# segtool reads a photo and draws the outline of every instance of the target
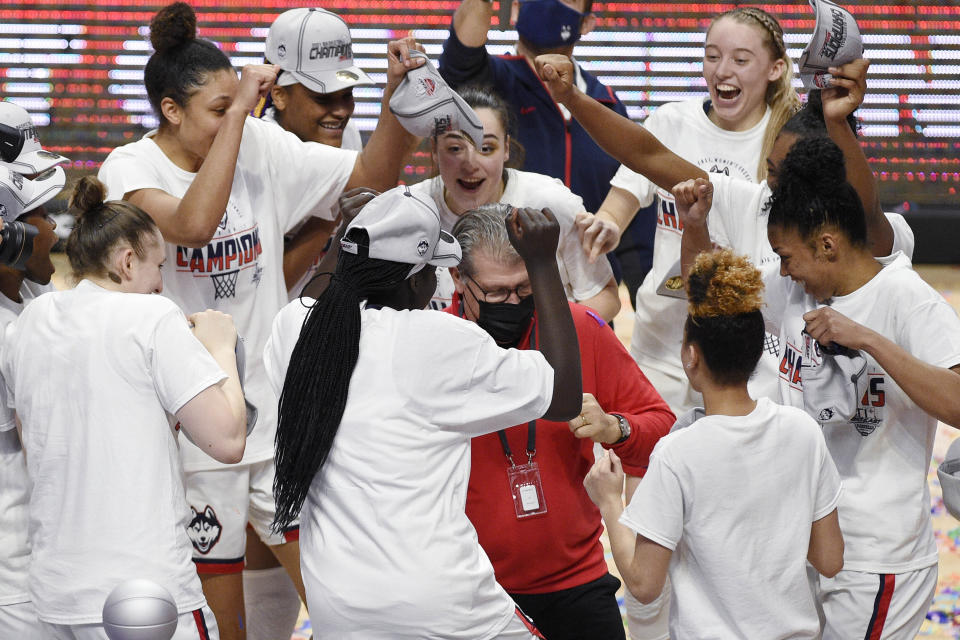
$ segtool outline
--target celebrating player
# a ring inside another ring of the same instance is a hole
[[[782,400],[798,408],[821,406],[827,399],[842,400],[827,411],[815,412],[844,485],[838,516],[845,541],[844,568],[836,577],[819,580],[818,599],[825,617],[823,638],[913,638],[920,628],[936,587],[937,550],[932,531],[926,478],[938,421],[960,426],[960,319],[943,298],[919,277],[901,252],[877,260],[872,254],[863,208],[854,188],[846,180],[842,153],[829,139],[798,141],[782,161],[770,208],[768,239],[780,259],[779,268],[767,271],[765,321],[780,334],[780,388]],[[705,219],[712,195],[710,185],[702,182],[674,190],[685,227],[682,250],[685,261],[711,243]],[[839,345],[865,361],[853,379],[847,372],[821,380],[835,354]]]
[[[248,442],[243,465],[226,469],[194,446],[183,446],[188,500],[198,515],[192,528],[196,563],[224,638],[240,638],[243,628],[242,567],[248,521],[289,572],[301,594],[296,523],[280,534],[269,531],[274,512],[272,491],[276,398],[267,381],[260,356],[274,316],[287,300],[282,267],[283,235],[316,211],[330,209],[344,189],[357,184],[383,189],[395,184],[409,136],[384,107],[378,129],[362,153],[302,141],[292,134],[247,115],[275,81],[277,70],[273,65],[247,65],[238,79],[228,57],[212,43],[196,38],[196,16],[182,1],[161,9],[150,23],[154,50],[143,75],[149,99],[162,124],[142,139],[112,151],[99,172],[113,197],[136,203],[156,221],[166,241],[166,256],[172,270],[165,293],[186,310],[216,308],[233,314],[249,355],[244,391],[259,410],[258,424]],[[406,52],[416,44],[411,40],[390,42],[386,102],[405,71],[415,65]],[[218,536],[206,536],[205,531],[218,531]]]
[[[315,302],[292,301],[278,316],[265,355],[272,382],[282,389],[277,446],[277,527],[302,515],[302,564],[313,628],[320,637],[366,640],[435,637],[526,639],[538,636],[500,585],[465,513],[471,437],[538,418],[569,420],[580,411],[581,389],[577,338],[556,266],[559,225],[547,212],[516,210],[508,220],[511,241],[527,265],[540,314],[540,351],[503,350],[479,327],[448,314],[422,311],[437,287],[434,266],[455,266],[460,260],[460,246],[442,230],[436,205],[400,186],[372,200],[348,226],[331,283]]]
[[[411,187],[412,191],[424,197],[432,197],[439,207],[443,229],[449,232],[462,214],[481,205],[502,202],[518,207],[548,208],[554,213],[561,227],[561,236],[557,259],[567,298],[595,310],[607,321],[612,320],[620,308],[619,296],[609,263],[603,259],[591,265],[583,251],[574,225],[577,215],[584,211],[583,201],[556,179],[535,173],[506,168],[511,152],[511,141],[509,111],[503,100],[489,90],[467,87],[459,92],[469,106],[473,108],[484,127],[483,144],[478,150],[462,132],[450,131],[437,136],[432,142],[433,160],[439,175]],[[447,307],[453,292],[451,281],[444,273],[434,306]]]
[[[669,571],[673,587],[669,631],[672,638],[818,638],[819,623],[806,572],[806,560],[827,577],[836,575],[843,563],[843,541],[836,516],[841,484],[818,424],[801,410],[750,397],[746,385],[763,351],[764,327],[761,273],[745,259],[726,250],[699,256],[688,277],[689,314],[685,324],[681,359],[692,386],[703,394],[704,408],[689,412],[655,447],[648,470],[625,511],[622,504],[623,472],[619,458],[613,450],[597,461],[584,483],[607,523],[615,561],[630,591],[643,603],[656,599]]]
[[[45,294],[34,300],[5,331],[0,366],[8,396],[22,424],[22,439],[32,486],[29,505],[32,552],[28,582],[45,638],[105,638],[101,615],[105,599],[114,587],[129,578],[147,578],[166,588],[175,598],[179,618],[176,639],[217,638],[216,624],[206,604],[193,562],[186,526],[189,518],[175,433],[167,416],[172,414],[201,450],[219,461],[232,464],[242,458],[246,432],[244,401],[234,355],[236,333],[229,317],[213,310],[192,315],[193,331],[177,305],[162,296],[143,295],[162,291],[163,240],[154,221],[140,209],[126,202],[103,202],[105,189],[92,175],[82,179],[71,202],[79,216],[66,247],[78,286],[72,290]]]

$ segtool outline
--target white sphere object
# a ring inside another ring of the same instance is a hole
[[[104,629],[110,640],[170,640],[176,631],[178,620],[177,606],[172,596],[166,588],[150,580],[142,579],[131,579],[120,584],[111,591],[105,602],[102,613]]]

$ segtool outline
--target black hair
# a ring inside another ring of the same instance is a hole
[[[352,254],[341,250],[335,271],[328,286],[310,308],[291,356],[280,398],[275,454],[276,472],[273,487],[276,502],[275,531],[282,532],[297,518],[314,477],[320,472],[327,459],[344,413],[350,381],[358,359],[361,323],[360,306],[362,300],[397,291],[414,265],[370,258],[365,255],[368,239],[365,229],[352,229],[346,235],[361,247],[361,254]]]
[[[806,101],[800,110],[787,120],[781,129],[779,133],[790,133],[800,138],[826,136],[827,132],[823,111],[821,89],[810,90]],[[858,123],[856,118],[852,113],[847,115],[847,123],[854,134],[858,135]]]
[[[66,251],[75,280],[79,280],[89,275],[106,276],[119,284],[120,276],[111,272],[106,263],[113,248],[122,242],[128,244],[139,258],[144,258],[144,238],[156,235],[159,231],[157,225],[150,216],[134,204],[123,200],[105,201],[106,186],[93,175],[82,177],[75,186],[69,203],[76,221],[66,243]]]
[[[826,227],[831,227],[843,233],[855,247],[865,247],[867,240],[867,229],[864,210],[859,196],[854,187],[847,182],[843,153],[833,141],[825,136],[797,140],[781,163],[778,180],[771,197],[768,225],[795,230],[802,239],[811,240],[814,235]]]
[[[526,152],[516,136],[516,121],[513,111],[505,100],[496,90],[489,86],[473,85],[468,85],[458,89],[457,92],[472,109],[487,108],[494,112],[509,140],[509,148],[510,156],[505,166],[515,168],[523,166]]]
[[[732,386],[746,383],[754,370],[762,354],[765,329],[761,310],[763,283],[759,271],[743,256],[736,255],[728,249],[699,254],[686,282],[689,311],[685,326],[685,342],[698,345],[714,382],[724,386]]]
[[[176,2],[161,9],[150,22],[150,38],[155,51],[148,61],[144,70],[144,81],[150,103],[163,127],[166,122],[160,106],[163,99],[169,97],[178,105],[185,106],[191,95],[207,82],[210,73],[226,69],[234,70],[230,60],[213,42],[196,38],[197,19],[193,9],[184,2]]]

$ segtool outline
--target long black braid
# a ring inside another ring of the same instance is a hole
[[[289,363],[279,403],[279,415],[276,439],[276,474],[273,487],[276,502],[275,531],[282,532],[298,517],[312,481],[326,462],[344,412],[350,381],[358,359],[361,323],[360,304],[365,299],[395,292],[410,272],[412,265],[370,258],[341,251],[330,284],[308,312]],[[356,228],[350,232],[351,238],[364,250],[367,244],[366,232]]]

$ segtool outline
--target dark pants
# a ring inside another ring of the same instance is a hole
[[[616,596],[621,583],[616,577],[607,574],[599,579],[574,588],[543,594],[509,594],[523,611],[530,617],[547,640],[625,640],[624,626]]]

